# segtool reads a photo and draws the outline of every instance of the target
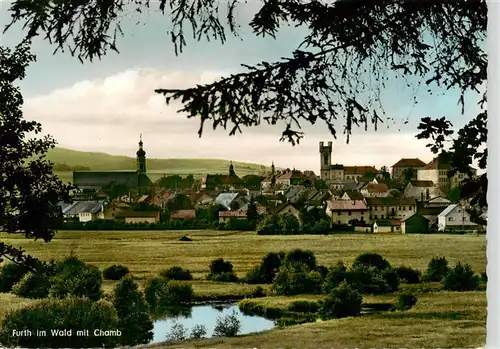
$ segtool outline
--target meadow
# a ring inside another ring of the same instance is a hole
[[[45,260],[63,258],[72,252],[85,261],[98,266],[101,270],[113,264],[126,265],[142,287],[148,278],[155,276],[162,270],[174,266],[181,266],[190,270],[195,280],[191,281],[196,296],[208,298],[227,295],[240,296],[251,292],[257,286],[235,283],[218,283],[205,280],[211,260],[221,257],[232,262],[237,276],[242,277],[261,261],[262,257],[269,252],[286,251],[297,248],[314,251],[319,264],[331,266],[341,260],[349,265],[359,254],[370,252],[380,253],[394,266],[404,265],[424,270],[432,257],[444,255],[452,266],[459,261],[470,264],[476,273],[484,272],[486,267],[486,236],[457,235],[343,234],[324,236],[303,235],[289,236],[259,236],[251,232],[228,232],[202,230],[198,231],[60,231],[52,242],[33,241],[0,234],[0,240],[21,247],[34,256]],[[484,291],[447,293],[449,292],[419,293],[417,306],[406,312],[386,313],[365,317],[340,319],[275,329],[265,333],[228,339],[206,340],[175,345],[153,345],[158,348],[195,346],[200,348],[261,347],[302,348],[330,346],[335,347],[477,347],[485,344],[486,296]],[[8,310],[30,302],[11,295],[0,295],[0,318]],[[274,306],[284,306],[290,302],[280,297],[268,297],[251,301],[268,303]],[[105,281],[104,292],[110,292],[114,285],[112,281]],[[177,239],[186,234],[194,241],[184,243]]]

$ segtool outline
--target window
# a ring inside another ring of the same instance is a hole
[[[341,211],[338,211],[338,215],[340,216],[341,215]]]
[[[453,221],[453,217],[449,217],[448,220],[449,221]]]
[[[348,211],[348,215],[350,216],[351,215],[351,211]]]
[[[379,218],[378,217],[376,214],[374,217],[375,220]]]
[[[378,211],[378,207],[376,205],[374,208],[375,211]]]

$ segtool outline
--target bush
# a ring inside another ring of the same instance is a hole
[[[380,271],[387,269],[391,267],[390,263],[386,260],[379,254],[375,253],[366,253],[358,256],[354,261],[352,265],[353,268],[364,267],[371,267],[375,268]]]
[[[486,272],[482,272],[481,275],[481,281],[486,282],[488,281],[487,273]]]
[[[237,312],[233,310],[231,314],[224,317],[218,317],[216,321],[216,325],[215,325],[213,337],[233,337],[237,335],[240,329],[241,323],[237,316]]]
[[[475,275],[473,270],[468,264],[462,265],[461,263],[457,263],[457,265],[453,269],[448,272],[443,281],[444,289],[451,291],[468,291],[477,290],[479,286],[479,276]]]
[[[125,275],[129,274],[129,269],[126,267],[122,265],[113,265],[103,270],[103,278],[107,280],[118,280],[122,279]]]
[[[186,281],[191,280],[193,279],[190,271],[186,269],[184,269],[178,266],[174,266],[166,270],[161,271],[160,274],[163,277],[173,280]]]
[[[340,283],[346,280],[347,274],[347,267],[340,260],[333,268],[331,268],[326,276],[323,288],[325,293],[329,293],[340,285]]]
[[[118,344],[119,333],[116,332],[118,320],[116,311],[110,303],[103,300],[96,302],[83,298],[70,297],[62,300],[47,299],[24,308],[18,309],[7,314],[0,330],[0,343],[5,346],[40,348],[81,348],[114,347]],[[47,336],[13,336],[12,333],[23,329],[28,329],[35,334],[37,330],[46,332]],[[93,336],[94,330],[107,331],[115,331],[113,335]],[[52,331],[61,331],[72,329],[71,335],[53,336]],[[87,330],[90,335],[76,335],[79,330]]]
[[[250,271],[245,278],[245,282],[252,284],[262,283],[263,284],[272,284],[274,279],[282,264],[285,255],[284,251],[279,253],[268,253],[262,260],[261,264]]]
[[[201,339],[205,337],[207,333],[207,330],[205,326],[201,325],[194,325],[191,331],[190,339]]]
[[[445,257],[435,257],[429,262],[428,267],[423,277],[424,281],[435,282],[439,282],[443,280],[443,279],[448,273],[450,269],[448,266],[448,262]]]
[[[401,266],[395,269],[395,270],[402,283],[413,284],[417,284],[421,282],[421,272],[418,270],[410,268],[412,267]]]
[[[232,263],[228,261],[224,261],[223,257],[218,259],[214,260],[213,260],[210,265],[210,274],[214,274],[213,275],[217,274],[230,273],[233,271],[233,267]]]
[[[296,301],[292,303],[289,305],[288,310],[293,312],[308,313],[315,313],[319,310],[320,306],[318,302],[304,301]]]
[[[210,280],[218,282],[236,282],[238,281],[238,277],[233,273],[235,272],[224,272],[226,273],[214,274],[210,274],[207,276],[207,280]]]
[[[260,266],[256,266],[251,270],[247,274],[244,279],[245,283],[252,284],[256,284],[263,283],[262,281],[261,272],[261,268]]]
[[[25,274],[27,274],[29,270],[25,267],[14,263],[8,263],[0,268],[0,292],[10,292],[13,286],[21,280]]]
[[[137,284],[133,281],[130,275],[119,281],[115,287],[114,294],[114,306],[117,312],[118,320],[118,329],[122,331],[122,335],[119,340],[120,344],[130,346],[149,343],[153,338],[153,323],[149,315],[147,305],[143,295],[139,290]]]
[[[344,281],[335,289],[330,293],[326,299],[322,301],[319,311],[321,318],[325,320],[335,318],[339,318],[359,315],[361,311],[362,297],[359,292]]]
[[[151,279],[146,283],[145,292],[145,299],[146,301],[149,305],[150,309],[154,311],[157,310],[158,306],[158,292],[160,288],[168,282],[168,280],[164,278],[158,277]]]
[[[68,296],[87,297],[92,300],[99,300],[102,294],[101,292],[102,276],[100,271],[96,266],[88,265],[74,256],[70,256],[55,264],[55,275],[52,279],[52,285],[49,291],[49,296],[57,298],[63,298]]]
[[[400,284],[400,280],[398,275],[396,271],[392,269],[387,269],[382,272],[382,277],[388,286],[388,292],[394,292],[398,290]]]
[[[319,272],[322,276],[322,278],[325,278],[327,275],[329,271],[330,270],[326,267],[322,265],[318,265],[320,266],[317,266],[315,270]]]
[[[366,267],[358,266],[349,270],[346,275],[346,282],[362,294],[383,294],[391,292],[391,288],[388,284],[384,277],[383,273],[378,269],[374,267]]]
[[[396,309],[401,310],[408,310],[412,308],[417,302],[417,297],[414,295],[410,293],[403,293],[398,295],[397,300]]]
[[[40,272],[36,273],[29,272],[24,275],[22,279],[14,285],[12,289],[12,293],[16,295],[21,297],[35,299],[39,299],[48,297],[51,284],[51,280],[49,276],[44,272]]]
[[[316,271],[311,271],[307,265],[301,264],[295,264],[292,266],[282,266],[276,277],[275,281],[273,284],[273,289],[277,295],[286,295],[286,296],[302,294],[317,294],[321,292],[321,287],[323,280],[320,273]]]
[[[285,255],[283,264],[289,266],[296,264],[301,264],[305,266],[310,270],[315,270],[317,266],[315,254],[311,251],[307,251],[299,249],[294,250],[290,251]]]
[[[157,302],[160,307],[167,306],[183,304],[192,302],[194,293],[191,285],[180,281],[171,280],[161,286],[157,291]]]

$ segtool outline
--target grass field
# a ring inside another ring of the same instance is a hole
[[[232,262],[237,275],[242,277],[269,252],[287,251],[296,248],[314,251],[320,265],[331,266],[341,260],[350,264],[360,253],[371,252],[379,253],[395,266],[404,265],[424,270],[432,257],[444,255],[452,265],[459,261],[470,264],[477,274],[486,269],[486,236],[452,235],[394,235],[344,234],[325,236],[300,235],[296,236],[259,236],[254,233],[208,231],[107,231],[61,231],[50,244],[0,234],[0,240],[23,248],[29,253],[42,259],[59,259],[73,252],[82,259],[103,269],[111,264],[122,264],[128,267],[143,285],[146,279],[156,275],[160,270],[177,265],[191,270],[195,279],[192,283],[196,295],[206,297],[210,296],[247,294],[254,289],[255,285],[215,283],[204,280],[212,260],[221,257]],[[351,318],[289,327],[255,335],[223,340],[209,340],[180,344],[176,347],[223,348],[237,347],[282,348],[357,347],[477,347],[485,344],[486,295],[485,291],[464,293],[433,292],[419,295],[419,302],[415,308],[405,313],[386,313],[369,317]],[[25,304],[29,301],[3,294],[0,298],[0,318],[7,309]],[[271,297],[257,301],[283,303],[283,299]],[[180,242],[177,238],[186,234],[192,238],[193,242]],[[109,292],[114,286],[113,282],[105,282],[104,289]]]

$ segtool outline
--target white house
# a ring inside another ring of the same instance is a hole
[[[361,222],[367,222],[369,218],[368,215],[368,209],[365,201],[361,200],[331,200],[327,201],[326,214],[331,217],[334,224],[349,224],[349,222],[353,220],[357,220]]]
[[[454,230],[473,230],[478,228],[477,224],[470,221],[470,215],[464,208],[457,204],[450,205],[439,214],[437,218],[438,228],[439,231]]]
[[[76,201],[68,206],[62,207],[63,214],[66,219],[77,218],[81,222],[93,221],[99,219],[104,219],[104,203],[100,201]]]
[[[404,197],[413,198],[419,201],[424,201],[432,199],[437,197],[444,196],[444,194],[440,188],[435,185],[433,181],[429,180],[411,180],[405,187],[403,193]]]
[[[365,197],[389,197],[391,196],[387,185],[383,183],[374,183],[370,182],[362,188],[360,192]]]

